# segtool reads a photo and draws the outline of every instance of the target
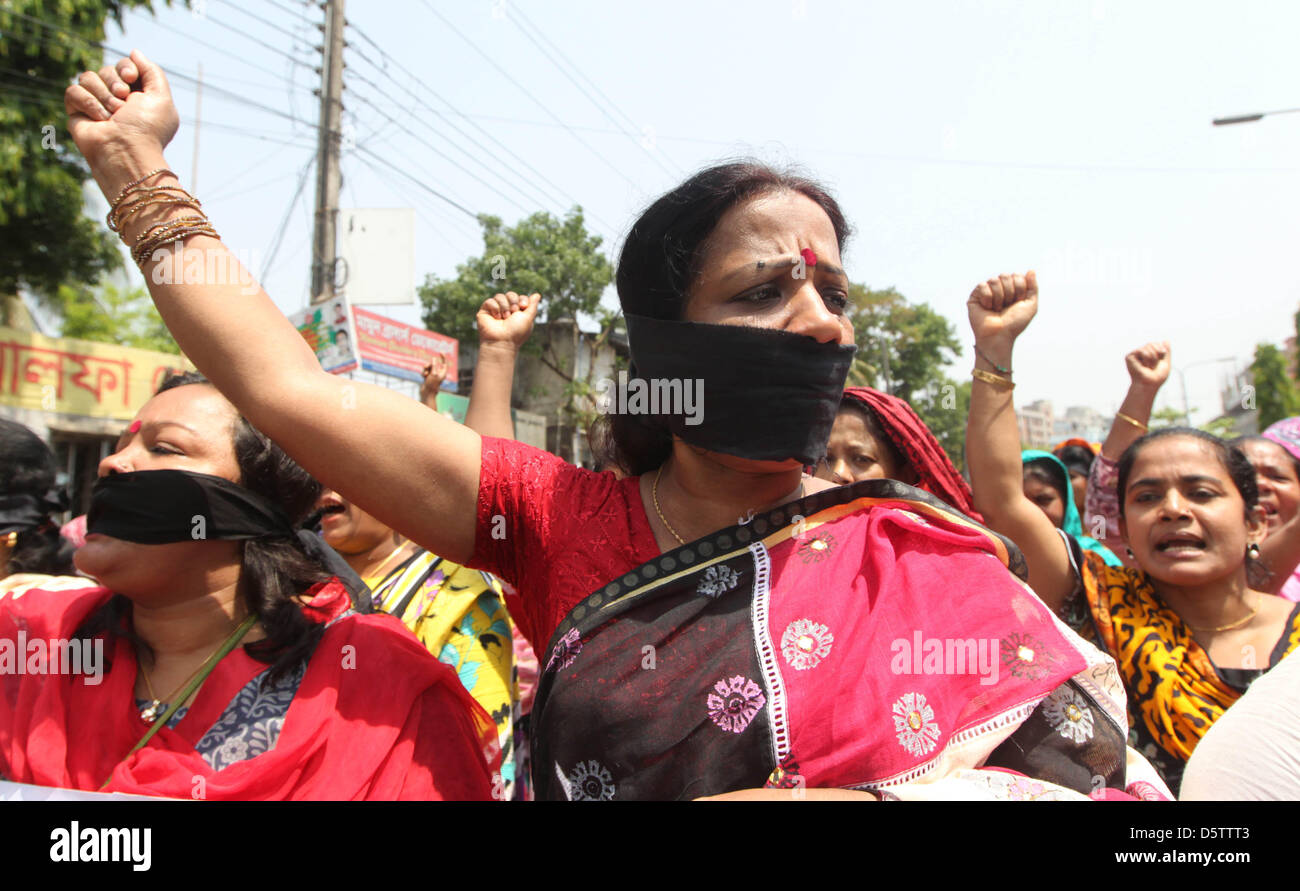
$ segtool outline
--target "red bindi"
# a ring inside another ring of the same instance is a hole
[[[817,263],[817,258],[815,252],[808,248],[803,248],[800,252],[802,258],[807,266],[815,266]]]
[[[135,420],[127,427],[127,432],[133,434],[137,432],[141,429],[142,424],[140,420]]]

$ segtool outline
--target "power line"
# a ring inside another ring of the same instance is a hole
[[[478,220],[478,215],[452,199],[434,189],[422,180],[418,179],[390,162],[370,149],[363,146],[356,146],[354,150],[367,155],[410,180],[416,185],[454,207],[473,219]]]
[[[314,152],[303,167],[299,177],[297,186],[288,207],[275,235],[272,240],[272,244],[258,280],[265,281],[268,273],[279,250],[290,219],[301,195],[311,169],[315,162]]]
[[[312,69],[314,66],[250,34],[246,31],[232,26],[205,14],[202,19],[232,32],[279,55],[287,60],[292,64]]]
[[[463,117],[503,151],[553,190],[552,197],[558,195],[561,200],[556,203],[572,205],[580,203],[535,168],[525,159],[519,156],[487,130],[468,117],[455,110],[451,103],[435,91],[423,80],[415,75],[390,56],[369,36],[354,25],[349,25],[357,35],[375,48],[386,61],[391,61],[394,66],[437,100],[447,106],[450,113]],[[395,78],[388,76],[396,82]]]
[[[154,19],[151,24],[198,44],[209,50],[220,54],[253,69],[282,80],[285,75],[249,61],[246,57],[221,48],[181,30]],[[95,46],[123,56],[130,55],[127,52],[109,47],[105,45],[91,42]],[[310,68],[306,63],[296,60],[292,60],[298,65]]]
[[[275,0],[265,0],[271,5],[291,16],[297,18],[301,21],[313,26],[316,24],[299,12],[289,9],[287,9]],[[304,9],[310,7],[309,3],[304,2],[302,5]]]
[[[380,182],[402,201],[411,203],[416,213],[444,243],[456,253],[460,253],[464,249],[455,245],[441,230],[438,226],[424,215],[419,207],[414,207],[410,194],[400,190],[389,181],[384,173],[364,158],[357,157],[357,161],[373,173]]]
[[[443,114],[430,106],[418,95],[399,82],[355,47],[349,47],[368,63],[382,73],[393,83],[404,90],[415,101],[468,139],[484,153],[500,164],[504,169],[509,169],[509,165],[505,164],[486,147],[446,118]],[[430,130],[446,140],[451,145],[459,150],[520,193],[527,201],[534,202],[541,196],[543,206],[552,202],[551,198],[539,190],[536,195],[527,195],[516,185],[505,177],[498,169],[491,166],[473,153],[451,141],[448,137],[423,118],[419,118]],[[379,89],[377,85],[358,74],[352,75],[373,86],[383,95],[391,101],[396,101],[388,94]]]
[[[69,40],[82,45],[125,57],[130,55],[124,51],[100,42],[88,40],[75,33],[46,21],[19,13],[6,10],[10,14],[26,19],[45,28],[67,36],[59,42],[66,46],[70,46]],[[307,123],[287,113],[249,100],[241,94],[214,85],[204,84],[213,92],[240,101],[243,105],[289,119],[297,123]],[[197,84],[199,79],[173,69],[169,75],[169,79],[178,79]],[[307,124],[315,128],[319,126]]]
[[[457,111],[451,102],[431,88],[427,81],[418,77],[385,51],[381,46],[358,27],[348,23],[354,32],[377,51],[385,63],[389,62],[413,82],[419,85],[420,89],[445,105],[449,113],[462,118],[536,178],[549,187],[551,199],[559,195],[558,204],[569,207],[581,206],[582,202],[573,197],[499,139],[490,131],[475,121],[473,117]],[[604,228],[611,237],[617,238],[617,229],[593,212],[589,212],[588,217]],[[398,82],[386,69],[386,65],[381,70],[393,83]],[[535,183],[531,183],[542,194],[547,194]],[[408,94],[415,96],[409,89],[404,87]],[[430,108],[444,120],[441,114]],[[367,58],[372,67],[375,63]]]
[[[514,200],[456,160],[421,137],[389,115],[372,105],[376,112],[402,130],[422,145],[452,164],[467,175],[525,213],[529,212],[527,208]],[[376,84],[363,76],[353,72],[351,76],[370,86],[391,101],[396,101]]]
[[[510,18],[512,22],[552,63],[570,82],[574,84],[618,130],[631,139],[665,172],[673,176],[680,176],[683,172],[680,167],[675,170],[667,166],[641,139],[638,134],[629,130],[612,116],[606,108],[571,74],[566,70],[546,48],[548,46],[565,61],[580,76],[589,83],[608,105],[614,109],[627,120],[632,121],[603,92],[582,73],[566,54],[543,34],[539,28],[523,15],[522,10],[516,8]],[[528,31],[521,22],[526,22],[533,34]]]
[[[296,34],[248,10],[242,6],[234,4],[228,0],[218,0],[216,1],[230,7],[243,14],[276,31],[287,36],[295,42],[304,44],[307,51],[318,52],[319,48],[313,46]]]
[[[556,121],[562,124],[572,137],[586,148],[634,188],[639,189],[639,185],[625,174],[618,166],[614,164],[603,154],[598,151],[566,124],[525,87],[498,65],[476,44],[461,32],[427,0],[425,0],[424,6],[454,33],[467,43],[494,68]]]

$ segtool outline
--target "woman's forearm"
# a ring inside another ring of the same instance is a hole
[[[1124,401],[1114,419],[1108,435],[1102,446],[1102,454],[1116,462],[1126,449],[1146,432],[1159,387],[1136,382],[1130,386]]]
[[[972,382],[970,407],[968,416],[966,446],[973,494],[976,507],[995,527],[997,519],[1012,500],[1023,498],[1022,468],[1019,428],[1014,409],[1012,389],[976,378]],[[1011,368],[1011,348],[980,344],[978,350],[1005,368]],[[975,367],[989,373],[998,374],[992,362],[977,354]]]
[[[514,439],[514,432],[511,405],[514,372],[516,367],[517,351],[512,344],[483,344],[479,350],[465,423],[471,429],[483,436]]]

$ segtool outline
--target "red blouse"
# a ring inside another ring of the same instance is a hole
[[[512,616],[541,659],[556,627],[571,608],[602,585],[633,568],[661,554],[641,499],[637,477],[617,479],[610,473],[598,473],[579,468],[546,451],[511,440],[483,437],[474,558],[467,565],[499,575],[520,591],[522,596],[507,603]]]

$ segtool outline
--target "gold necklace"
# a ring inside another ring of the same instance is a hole
[[[404,552],[409,541],[405,539],[392,551],[371,571],[365,575],[369,578],[375,578],[382,582],[384,578],[381,573],[395,557]]]
[[[152,686],[148,670],[141,663],[140,668],[144,676],[149,693],[152,698],[148,705],[140,713],[141,719],[147,723],[153,723],[165,706],[205,669],[214,656],[224,647],[225,640],[193,672],[164,699],[158,698]]]
[[[667,520],[662,511],[657,496],[657,489],[664,465],[661,465],[657,472],[652,487],[652,499],[657,514],[662,523],[680,544],[686,544],[686,541],[681,537]],[[802,476],[799,489],[799,493],[796,499],[804,497],[804,482]]]
[[[666,519],[660,507],[659,501],[657,497],[657,488],[662,473],[663,465],[661,464],[652,486],[652,499],[658,516],[662,523],[681,545],[687,543],[676,531]]]
[[[1246,616],[1232,623],[1213,628],[1199,628],[1188,625],[1188,629],[1198,632],[1210,632],[1210,633],[1233,629],[1246,623],[1256,615],[1262,605],[1263,593],[1260,592],[1256,605]]]

